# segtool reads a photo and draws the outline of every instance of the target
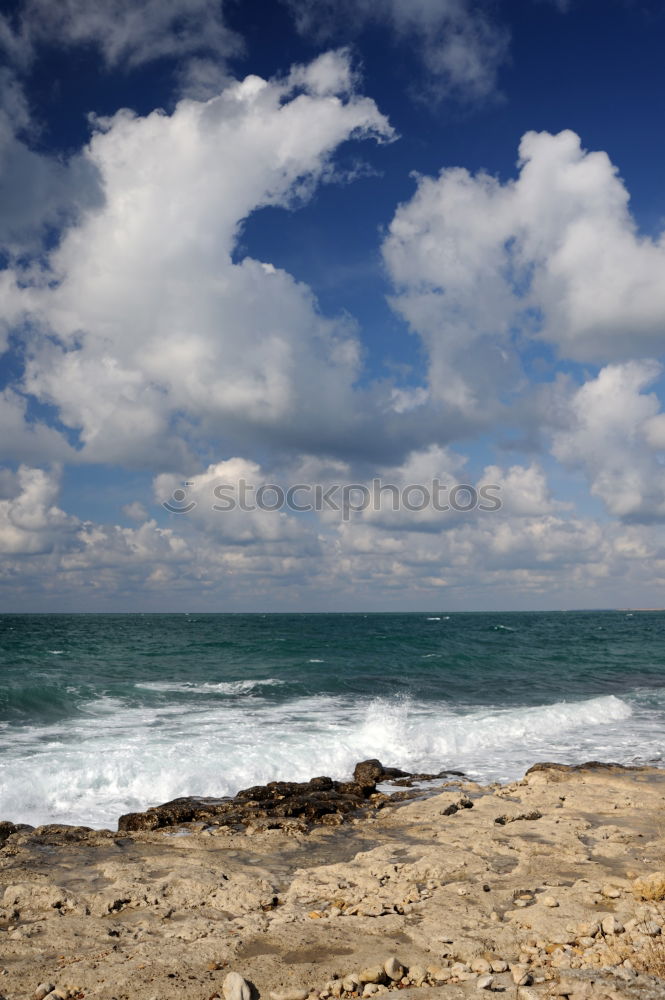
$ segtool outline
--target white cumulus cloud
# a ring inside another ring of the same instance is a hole
[[[373,101],[357,93],[347,53],[327,54],[281,79],[269,82],[254,76],[228,86],[218,97],[207,101],[182,100],[171,115],[157,111],[143,118],[125,110],[99,123],[83,157],[99,175],[105,199],[69,228],[49,260],[49,268],[3,280],[14,318],[33,323],[24,389],[57,409],[61,420],[80,435],[81,458],[117,462],[145,462],[178,469],[189,462],[185,441],[201,437],[215,441],[226,434],[258,432],[270,436],[326,435],[333,416],[354,409],[353,386],[360,364],[355,329],[347,317],[324,318],[309,289],[266,262],[233,258],[240,225],[251,212],[268,205],[290,208],[307,198],[326,174],[337,146],[351,139],[391,139],[392,129]]]
[[[586,152],[573,131],[557,134],[527,132],[520,144],[518,178],[504,182],[485,173],[472,174],[464,168],[445,168],[437,178],[420,177],[414,197],[398,209],[384,244],[384,258],[396,290],[392,303],[424,340],[430,353],[432,388],[439,397],[455,400],[470,410],[487,404],[500,393],[521,388],[519,350],[530,338],[549,342],[562,358],[598,363],[658,355],[665,345],[665,239],[641,236],[629,211],[627,190],[606,152]]]

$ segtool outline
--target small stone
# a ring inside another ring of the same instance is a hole
[[[376,984],[381,983],[386,979],[386,974],[382,966],[367,967],[359,972],[359,979],[361,984]]]
[[[409,968],[408,974],[408,978],[411,983],[416,986],[421,986],[427,977],[427,973],[425,969],[417,965]]]
[[[435,983],[442,983],[447,981],[452,977],[452,972],[450,968],[438,966],[429,966],[427,970],[430,980]]]
[[[611,914],[602,920],[601,925],[604,934],[609,935],[613,935],[622,933],[624,929],[623,924],[612,914]]]
[[[34,993],[34,1000],[42,1000],[51,992],[56,988],[53,984],[45,983],[40,983],[37,987]]]
[[[480,976],[477,981],[476,984],[477,989],[482,990],[492,990],[494,983],[494,979],[492,975],[486,974]]]
[[[466,974],[470,972],[469,966],[464,963],[460,962],[455,962],[451,967],[451,975],[457,978]]]
[[[524,965],[516,964],[510,967],[510,969],[513,981],[516,986],[528,986],[533,982],[532,977],[528,969]]]
[[[662,929],[660,925],[654,921],[646,921],[640,928],[641,932],[646,935],[650,937],[654,937],[660,934]]]
[[[508,971],[508,963],[500,959],[490,961],[491,967],[492,972],[499,974]]]
[[[250,983],[246,980],[237,972],[230,972],[225,978],[223,985],[223,992],[225,1000],[252,1000],[252,988]]]
[[[404,974],[404,969],[395,956],[391,956],[384,964],[384,972],[389,979],[393,981],[397,981],[401,979]]]
[[[305,990],[301,990],[294,989],[290,990],[269,993],[270,1000],[307,1000],[309,993]]]
[[[372,983],[366,983],[363,990],[362,995],[364,997],[369,997],[373,995],[379,991],[379,987],[378,984]]]
[[[559,906],[559,902],[551,895],[547,895],[542,898],[541,902],[545,906],[551,908],[556,908]]]
[[[480,975],[487,975],[491,970],[491,966],[489,962],[482,958],[473,959],[470,964],[471,971],[472,971]]]
[[[620,897],[621,893],[620,889],[615,886],[609,885],[602,886],[601,893],[604,897],[609,898],[615,899]]]
[[[577,933],[582,936],[594,938],[599,934],[601,929],[599,923],[594,921],[594,922],[579,924],[576,929]]]
[[[342,981],[342,987],[345,992],[354,992],[361,985],[358,977],[354,972],[344,977]]]

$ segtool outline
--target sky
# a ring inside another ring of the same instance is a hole
[[[665,7],[657,0],[63,0],[6,0],[0,7],[0,605],[3,611],[332,611],[497,610],[665,606],[665,140]]]

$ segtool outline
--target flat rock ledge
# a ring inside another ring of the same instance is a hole
[[[226,801],[201,799],[175,810],[173,802],[138,815],[152,817],[146,826],[119,832],[53,825],[32,829],[7,822],[0,825],[0,1000],[362,1000],[400,991],[400,1000],[466,1000],[500,992],[509,1000],[662,1000],[665,996],[665,769],[621,767],[617,765],[538,765],[517,782],[483,787],[465,778],[386,795],[386,783],[413,785],[418,779],[374,761],[362,761],[347,784],[326,779],[259,786]],[[202,823],[188,817],[206,815],[212,806],[223,811]],[[331,806],[346,822],[321,820]],[[400,808],[380,808],[383,796]]]

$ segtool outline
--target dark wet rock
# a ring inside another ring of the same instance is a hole
[[[441,811],[441,815],[453,815],[463,809],[469,809],[473,808],[473,801],[466,796],[462,796],[457,802],[451,803]]]
[[[16,824],[9,821],[0,821],[0,846],[13,834],[23,832],[28,832],[34,829],[33,827],[26,824]]]
[[[414,782],[437,780],[451,776],[464,777],[463,772],[457,771],[443,771],[436,773],[413,773],[404,771],[398,768],[386,767],[377,759],[369,759],[358,763],[355,767],[353,777],[356,784],[366,787],[374,786],[380,782],[389,782],[397,786],[406,787],[411,787]]]
[[[120,831],[151,830],[195,822],[236,827],[307,829],[315,824],[338,825],[361,809],[380,808],[392,798],[376,791],[377,781],[397,780],[408,782],[438,778],[443,775],[412,775],[397,768],[386,768],[377,760],[368,760],[355,765],[353,782],[338,782],[326,776],[316,777],[307,782],[276,781],[242,790],[232,798],[182,797],[144,811],[120,816],[118,827]]]
[[[382,779],[389,780],[391,784],[401,787],[411,788],[416,783],[420,782],[441,780],[452,777],[465,777],[464,772],[453,770],[443,771],[434,774],[432,773],[414,773],[410,774],[406,777],[394,779]]]
[[[147,830],[193,822],[207,822],[219,825],[240,826],[253,826],[262,828],[291,827],[295,819],[301,829],[317,823],[337,826],[347,816],[368,804],[368,799],[372,797],[374,806],[386,800],[385,796],[375,796],[375,785],[362,786],[356,783],[335,782],[330,777],[317,777],[308,782],[275,782],[242,790],[232,799],[179,798],[141,813],[131,813],[120,817],[118,829],[122,831]]]
[[[316,777],[305,783],[275,781],[263,786],[255,786],[239,791],[235,798],[260,801],[290,796],[304,792],[324,792],[332,790],[338,785],[330,777]]]
[[[528,775],[535,772],[544,771],[554,771],[570,773],[579,773],[585,771],[596,771],[631,772],[649,769],[641,766],[629,765],[623,765],[618,763],[610,762],[589,761],[579,764],[571,765],[552,762],[541,762],[533,765],[524,773]]]
[[[514,822],[523,820],[526,821],[533,821],[541,819],[543,814],[538,810],[534,810],[526,813],[521,813],[514,815],[502,815],[495,818],[494,823],[500,825],[505,825]]]
[[[381,781],[386,773],[386,770],[378,759],[369,759],[356,764],[353,774],[354,782],[362,787],[371,787],[375,786],[377,782]],[[396,777],[407,777],[406,772],[401,772],[394,775]]]

